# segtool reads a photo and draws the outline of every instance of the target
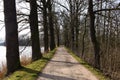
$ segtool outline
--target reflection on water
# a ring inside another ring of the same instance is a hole
[[[6,47],[4,46],[0,46],[0,69],[1,71],[2,64],[6,64]],[[31,47],[27,47],[21,46],[19,48],[20,52],[21,52],[23,53],[20,53],[20,57],[23,56],[31,57],[31,53],[32,53]],[[44,48],[42,46],[41,51],[43,54],[44,52]],[[23,50],[24,50],[25,51],[23,51]]]

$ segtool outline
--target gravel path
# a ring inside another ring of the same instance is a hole
[[[76,61],[65,49],[64,47],[59,47],[61,48],[58,48],[55,55],[54,56],[46,66],[43,70],[42,74],[41,72],[37,80],[98,80],[94,75],[83,66]]]

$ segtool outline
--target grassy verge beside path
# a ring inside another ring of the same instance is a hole
[[[15,72],[11,75],[8,77],[2,80],[36,80],[36,78],[37,78],[39,73],[40,73],[47,63],[53,56],[56,50],[56,49],[52,51],[51,51],[48,53],[44,55],[43,56],[41,59],[31,63],[32,64],[30,64],[26,66],[22,68],[24,69],[21,69]]]
[[[94,68],[80,58],[76,55],[70,50],[66,48],[66,49],[76,60],[90,71],[100,80],[110,80],[110,79],[104,76],[99,70]]]

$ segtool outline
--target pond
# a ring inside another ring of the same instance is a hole
[[[25,56],[26,57],[27,55],[28,58],[32,56],[31,55],[32,51],[30,46],[24,47],[26,46],[20,46],[19,48],[20,54],[20,58]],[[4,46],[0,46],[0,71],[2,68],[3,63],[5,66],[6,64],[6,47]],[[41,52],[44,53],[44,47],[41,47]]]

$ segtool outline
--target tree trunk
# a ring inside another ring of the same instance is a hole
[[[49,42],[48,33],[48,28],[47,15],[47,5],[46,0],[43,0],[43,20],[44,32],[44,51],[47,52],[49,51],[49,47],[48,42]]]
[[[95,15],[93,11],[93,0],[89,0],[89,8],[90,22],[90,32],[91,40],[93,45],[95,56],[95,67],[99,69],[100,69],[100,47],[98,42],[96,38],[96,34],[94,22],[95,22]]]
[[[74,46],[75,40],[74,41],[75,36],[74,32],[75,34],[74,28],[75,30],[74,23],[73,13],[71,11],[71,20],[70,24],[71,30],[71,46],[70,46],[72,50],[74,50]]]
[[[78,52],[79,42],[79,26],[80,24],[79,17],[78,13],[79,15],[79,9],[80,3],[79,5],[79,0],[74,0],[75,2],[74,1],[75,7],[75,23],[76,35],[76,49]]]
[[[38,24],[38,20],[37,7],[36,0],[30,0],[30,25],[31,33],[32,47],[32,59],[33,61],[36,60],[40,59],[42,56],[40,48],[39,35]]]
[[[59,34],[60,34],[58,29],[57,36],[57,45],[59,48],[60,44],[60,38]]]
[[[49,23],[50,35],[50,50],[53,50],[55,47],[55,42],[54,29],[53,21],[53,17],[52,14],[53,16],[52,9],[52,5],[51,0],[48,0],[48,5],[49,17]]]
[[[78,49],[79,45],[79,37],[78,39],[79,35],[79,26],[78,15],[76,15],[76,22],[75,26],[76,24],[75,30],[76,28],[76,51]]]
[[[85,38],[87,25],[86,22],[87,24],[87,17],[86,15],[85,21],[85,25],[84,28],[85,26],[84,31],[82,41],[82,56],[84,59],[84,54],[85,42]]]
[[[6,47],[7,53],[6,51],[7,66],[7,75],[8,75],[18,69],[21,68],[19,55],[19,51],[18,36],[18,32],[17,30],[18,28],[16,16],[16,11],[15,0],[11,0],[7,1],[9,0],[4,0],[4,8],[5,22],[6,36]]]

